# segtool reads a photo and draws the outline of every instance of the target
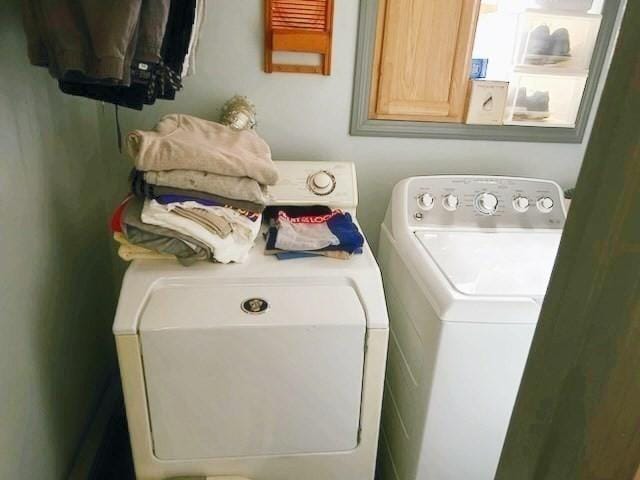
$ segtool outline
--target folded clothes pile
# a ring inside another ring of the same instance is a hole
[[[112,220],[113,237],[121,244],[119,251],[121,257],[127,260],[138,258],[176,258],[184,264],[205,260],[223,263],[244,262],[259,232],[267,198],[266,188],[277,181],[278,176],[268,145],[252,130],[235,130],[227,126],[186,115],[172,114],[164,117],[152,131],[132,131],[127,138],[127,149],[135,164],[131,177],[131,196],[115,210]]]
[[[267,241],[265,253],[274,254],[281,259],[287,259],[318,255],[341,259],[348,259],[354,254],[362,253],[364,238],[348,213],[322,206],[312,207],[278,207],[269,212],[270,226],[266,235]]]

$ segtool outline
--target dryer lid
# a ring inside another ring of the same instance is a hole
[[[356,325],[366,327],[366,319],[360,302],[352,287],[344,285],[308,285],[276,284],[268,285],[248,280],[243,284],[232,283],[228,284],[184,283],[169,284],[153,290],[141,314],[140,325],[140,332],[173,329],[201,330],[215,328],[259,326],[279,326]]]
[[[546,292],[561,237],[561,232],[481,232],[459,231],[416,231],[416,236],[422,245],[452,286],[459,292],[467,295],[543,297]]]

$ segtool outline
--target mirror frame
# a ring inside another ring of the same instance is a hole
[[[582,143],[590,119],[610,45],[615,38],[614,33],[621,7],[626,4],[626,0],[606,0],[603,7],[601,27],[596,41],[585,88],[576,121],[576,126],[572,128],[519,126],[511,125],[494,126],[490,125],[469,125],[462,123],[444,123],[369,119],[369,105],[376,34],[377,16],[379,0],[360,0],[359,22],[356,49],[356,56],[350,132],[354,136],[428,138],[474,140],[562,143]]]

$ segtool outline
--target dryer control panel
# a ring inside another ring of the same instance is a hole
[[[563,203],[563,192],[555,182],[545,180],[514,177],[490,176],[429,176],[410,178],[407,189],[407,207],[410,225],[417,227],[424,226],[472,227],[479,228],[524,228],[557,229],[563,228],[566,215]]]
[[[279,174],[279,182],[268,189],[270,205],[324,205],[336,208],[348,209],[357,207],[357,184],[354,164],[348,162],[275,161]]]

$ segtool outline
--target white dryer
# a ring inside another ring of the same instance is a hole
[[[374,475],[388,336],[388,322],[380,272],[367,244],[363,253],[347,261],[321,257],[282,261],[264,254],[264,242],[261,237],[245,264],[222,265],[202,263],[187,268],[168,260],[134,261],[125,274],[114,327],[136,474],[139,479],[162,479],[177,476],[200,476],[257,480],[372,480]],[[282,179],[272,190],[273,204],[322,204],[355,211],[357,200],[355,168],[349,163],[276,162]]]
[[[566,214],[559,185],[549,181],[521,178],[481,176],[426,176],[406,179],[395,186],[381,233],[379,254],[389,309],[391,330],[383,415],[380,466],[383,480],[493,480],[538,317],[555,259]]]

